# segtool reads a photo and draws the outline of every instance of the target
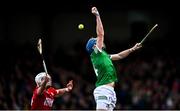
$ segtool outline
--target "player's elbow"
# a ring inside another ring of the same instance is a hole
[[[103,38],[104,37],[104,33],[102,32],[103,33],[98,33],[98,35],[96,35],[100,38]]]
[[[104,30],[101,26],[101,28],[98,28],[97,31],[97,35],[103,37],[104,37]]]

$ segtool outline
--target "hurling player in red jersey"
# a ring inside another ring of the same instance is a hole
[[[40,73],[35,77],[35,81],[37,85],[33,93],[33,95],[31,101],[31,109],[34,110],[51,110],[52,108],[55,97],[61,96],[62,95],[67,92],[70,92],[72,90],[73,86],[73,80],[69,81],[69,82],[66,86],[66,88],[58,89],[53,88],[52,85],[52,80],[49,74],[44,73],[46,72],[42,72]]]

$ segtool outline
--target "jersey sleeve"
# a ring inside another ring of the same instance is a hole
[[[34,101],[34,99],[36,99],[38,95],[37,92],[37,88],[33,91],[33,95],[31,99],[31,106],[34,107],[33,103]]]
[[[48,89],[49,94],[53,96],[57,95],[57,92],[55,88],[52,87]]]
[[[109,58],[112,59],[112,55],[110,54],[109,53]]]
[[[33,95],[34,97],[38,96],[37,92],[37,88],[36,88],[33,93]]]

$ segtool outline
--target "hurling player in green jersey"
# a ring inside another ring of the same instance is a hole
[[[116,94],[114,90],[115,84],[115,83],[117,80],[116,70],[112,62],[112,60],[118,60],[122,59],[126,57],[131,53],[142,47],[143,46],[139,43],[136,43],[133,47],[120,52],[116,54],[110,54],[112,55],[107,54],[105,50],[104,49],[105,45],[104,44],[104,31],[100,15],[96,7],[92,7],[91,12],[95,15],[96,19],[96,29],[97,37],[95,38],[91,38],[87,41],[86,48],[87,52],[89,53],[94,70],[97,78],[96,83],[96,87],[94,90],[94,96],[96,103],[96,110],[112,110],[115,108],[116,102]]]

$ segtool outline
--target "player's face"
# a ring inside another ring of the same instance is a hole
[[[51,86],[52,86],[52,80],[50,76],[48,78],[48,82],[46,83],[46,87]]]

